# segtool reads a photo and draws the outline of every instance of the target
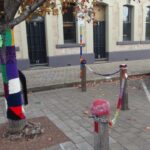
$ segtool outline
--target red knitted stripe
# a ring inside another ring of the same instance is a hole
[[[98,122],[94,122],[94,129],[97,134],[99,131],[99,126]]]
[[[22,106],[17,106],[15,107],[10,107],[8,108],[12,110],[10,111],[12,111],[21,119],[25,119],[25,116],[22,110]]]

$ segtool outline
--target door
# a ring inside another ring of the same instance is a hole
[[[94,51],[95,57],[96,59],[101,58],[106,58],[105,43],[105,21],[98,21],[94,23],[94,28],[93,26],[94,30],[93,28],[94,32]]]
[[[101,58],[106,58],[105,40],[105,16],[106,6],[103,4],[97,2],[94,6],[94,11],[95,15],[94,17],[93,32],[94,47],[94,51],[95,57],[96,59]]]
[[[42,17],[37,17],[35,18],[29,22],[26,23],[27,31],[28,50],[29,54],[30,63],[33,64],[43,64],[47,63],[46,47],[45,36],[45,29],[44,18]]]

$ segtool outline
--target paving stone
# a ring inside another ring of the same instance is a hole
[[[126,145],[125,144],[126,149],[131,150],[141,150],[139,147],[131,143]],[[144,147],[142,148],[145,150]]]
[[[70,131],[66,131],[65,133],[69,138],[78,136],[80,135],[72,130]]]
[[[61,150],[60,146],[58,145],[54,145],[56,146],[52,146],[48,148],[47,148],[43,150]]]
[[[82,143],[76,144],[79,149],[82,150],[94,150],[92,146],[86,142],[84,142]]]
[[[78,148],[71,142],[66,142],[61,144],[60,145],[61,149],[64,150],[78,150]]]
[[[93,148],[94,146],[94,135],[90,135],[92,136],[85,137],[85,139]]]
[[[82,118],[76,115],[75,115],[71,118],[75,121],[82,120]]]
[[[128,150],[126,148],[121,146],[121,145],[117,143],[114,143],[110,145],[110,150]]]
[[[109,144],[112,144],[117,142],[115,139],[109,136]]]
[[[131,141],[122,135],[116,139],[117,142],[118,140],[120,144],[123,145],[129,145],[127,144],[131,143]]]
[[[74,136],[69,136],[70,139],[76,144],[83,142],[85,142],[85,139],[82,137],[78,135]]]
[[[51,113],[47,113],[45,114],[50,120],[54,121],[53,120],[59,119],[58,118],[55,114]]]
[[[116,138],[120,136],[120,135],[121,134],[116,131],[112,131],[110,128],[110,135],[114,138]]]
[[[88,137],[92,135],[90,132],[86,131],[82,132],[79,132],[80,135],[84,138]]]
[[[145,139],[150,139],[150,133],[146,131],[141,133],[140,132],[140,137],[141,137]]]

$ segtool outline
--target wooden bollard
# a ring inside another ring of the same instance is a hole
[[[86,60],[82,58],[80,60],[80,72],[81,84],[81,88],[82,92],[85,92],[86,90],[86,67],[85,63],[86,65]]]
[[[92,117],[94,120],[94,150],[109,150],[109,121],[110,109],[110,105],[108,101],[100,99],[98,99],[94,101],[91,108]]]
[[[123,88],[121,87],[124,80],[124,84],[122,96],[122,103],[121,110],[128,110],[129,109],[128,104],[128,90],[127,85],[128,87],[127,81],[128,77],[127,72],[127,65],[125,64],[121,64],[120,67],[120,88]]]

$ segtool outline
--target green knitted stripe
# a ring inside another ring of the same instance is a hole
[[[7,29],[5,33],[5,46],[11,46],[12,44],[12,36],[11,29]]]
[[[2,35],[0,35],[0,48],[1,48],[3,44]]]
[[[6,65],[2,64],[1,65],[2,77],[4,83],[8,83],[8,81],[6,73]]]

